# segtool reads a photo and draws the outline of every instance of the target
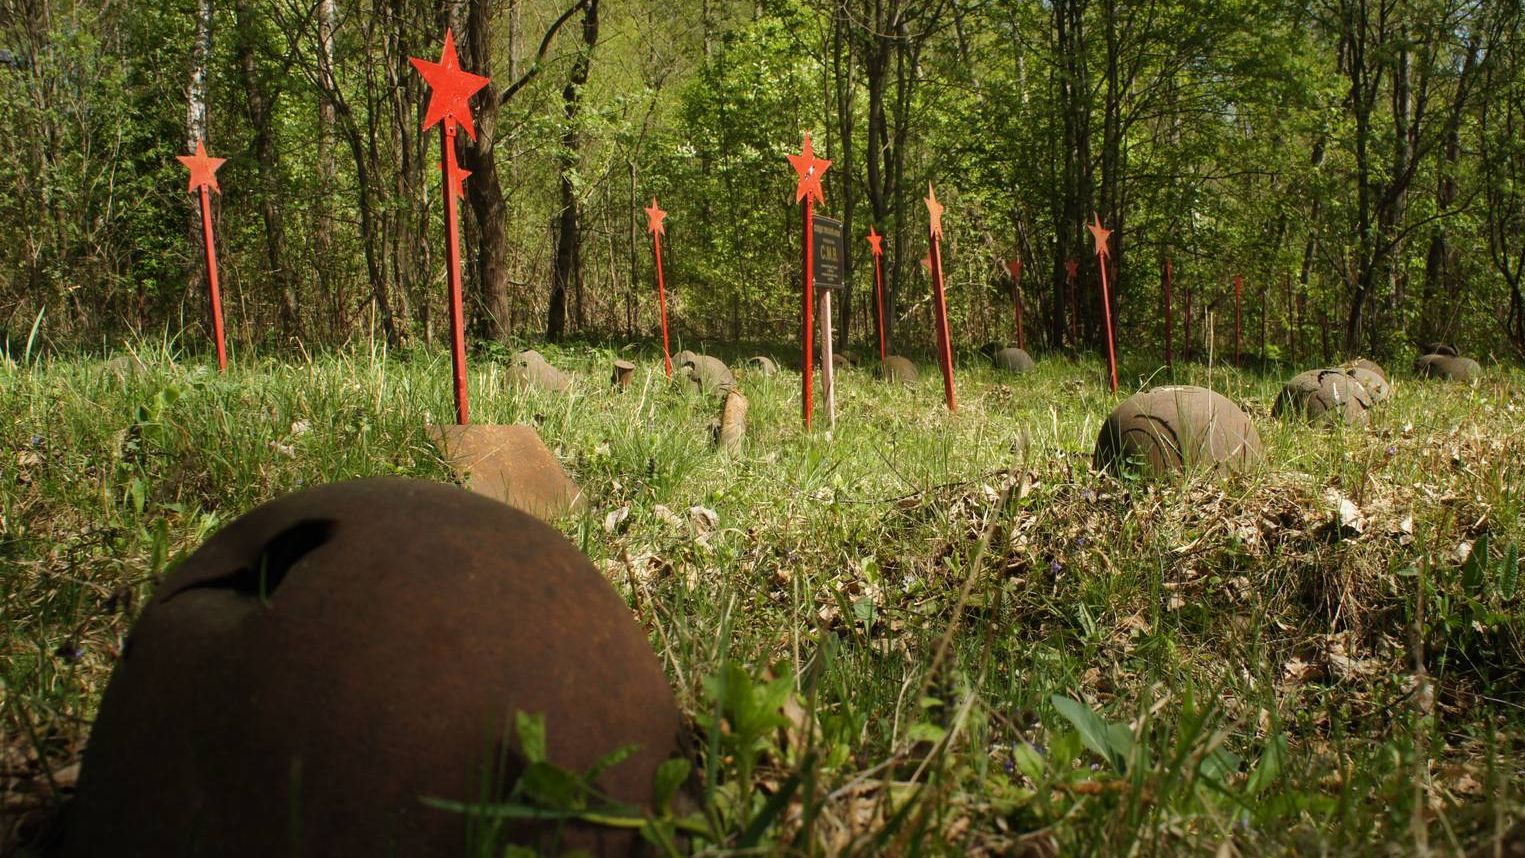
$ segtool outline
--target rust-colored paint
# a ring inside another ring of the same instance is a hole
[[[227,159],[208,157],[203,141],[198,138],[195,155],[177,157],[190,171],[188,190],[198,196],[203,229],[204,253],[208,280],[211,318],[217,362],[220,372],[225,372],[227,367],[224,325],[221,302],[218,266],[215,245],[210,198],[210,191],[220,192],[220,187],[215,176],[216,171]]]
[[[448,296],[451,333],[454,394],[457,424],[469,424],[469,408],[467,388],[458,219],[458,197],[466,174],[456,162],[455,149],[458,124],[474,141],[476,137],[469,100],[489,83],[490,79],[461,70],[451,30],[447,28],[440,60],[435,62],[410,57],[410,62],[425,80],[431,91],[422,127],[425,133],[435,124],[444,123],[441,142],[444,170],[442,194],[445,204],[445,217]]]
[[[939,357],[945,388],[945,402],[949,412],[957,412],[951,340],[948,321],[940,241],[943,232],[941,218],[945,209],[935,196],[935,191],[929,182],[929,194],[925,200],[929,213],[929,229],[930,247],[929,251],[930,271],[935,298],[936,328],[939,350]]]
[[[648,219],[648,228],[652,236],[655,259],[655,265],[659,295],[660,320],[662,331],[665,373],[670,379],[674,371],[670,350],[668,319],[665,295],[665,287],[661,240],[665,232],[665,219],[667,212],[661,209],[655,196],[653,196],[651,205],[645,209]]]

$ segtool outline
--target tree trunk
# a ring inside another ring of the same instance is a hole
[[[549,305],[547,336],[551,341],[560,341],[565,334],[567,293],[572,292],[575,302],[576,324],[582,326],[582,274],[578,209],[573,174],[579,163],[581,137],[578,125],[582,91],[588,79],[592,51],[597,42],[599,0],[590,0],[583,12],[583,49],[575,59],[569,80],[563,91],[564,126],[560,160],[559,183],[561,208],[558,218],[555,267]]]
[[[1085,0],[1058,0],[1053,5],[1057,51],[1062,59],[1056,69],[1062,118],[1061,186],[1054,212],[1053,300],[1050,327],[1051,340],[1056,346],[1063,345],[1069,285],[1066,261],[1075,260],[1081,263],[1081,282],[1085,280],[1085,272],[1092,271],[1093,248],[1086,246],[1083,226],[1089,219],[1094,179],[1090,150],[1090,90],[1083,25]],[[1081,338],[1096,343],[1094,331],[1100,315],[1089,312],[1091,306],[1100,304],[1090,289],[1080,289],[1082,298],[1076,311],[1083,321]]]
[[[334,35],[338,21],[337,0],[319,0],[317,15],[319,58],[318,62],[319,88],[318,96],[317,187],[314,216],[314,232],[315,268],[320,291],[330,305],[330,336],[343,337],[348,325],[342,279],[333,275],[334,247],[334,219],[331,199],[337,188],[337,165],[335,155],[335,110],[333,100],[326,94],[337,86],[332,76],[335,60]]]
[[[187,92],[187,131],[185,152],[195,152],[198,141],[205,141],[208,135],[209,120],[207,96],[207,82],[212,40],[213,6],[212,0],[196,0],[194,36],[191,48],[190,71]],[[198,295],[205,292],[206,275],[203,261],[193,254],[188,264],[187,295]],[[202,241],[202,225],[199,210],[190,206],[190,213],[187,223],[188,247],[199,247]]]
[[[507,209],[493,154],[499,102],[492,89],[487,89],[485,97],[474,98],[476,142],[460,134],[462,165],[472,173],[466,182],[465,191],[478,236],[476,284],[479,302],[485,311],[479,330],[483,336],[500,341],[508,337],[510,320],[509,293],[509,248],[506,227]],[[473,73],[491,77],[490,3],[486,0],[471,0],[467,15],[465,44],[468,62]]]
[[[286,262],[285,235],[279,194],[281,185],[275,133],[271,120],[280,92],[269,89],[257,59],[260,39],[260,26],[250,8],[250,0],[235,0],[235,13],[238,32],[238,51],[255,159],[260,168],[257,184],[260,211],[265,234],[266,274],[274,288],[279,305],[282,329],[287,336],[301,336],[301,324],[296,287],[292,273]]]

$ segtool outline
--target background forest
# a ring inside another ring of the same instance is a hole
[[[419,134],[426,97],[407,57],[438,58],[443,27],[454,27],[464,67],[494,79],[475,102],[480,137],[462,140],[468,316],[478,339],[650,336],[656,322],[652,259],[641,208],[655,194],[670,213],[665,245],[677,336],[686,341],[780,340],[797,334],[798,224],[786,154],[810,131],[830,168],[825,211],[846,221],[853,255],[838,348],[859,348],[873,336],[868,226],[884,232],[893,342],[901,352],[927,349],[931,339],[924,197],[930,180],[948,209],[945,254],[954,335],[965,347],[1009,334],[1010,284],[997,261],[1021,255],[1029,340],[1094,347],[1102,329],[1094,259],[1083,224],[1096,212],[1113,229],[1121,348],[1159,348],[1162,264],[1169,258],[1199,351],[1213,326],[1232,325],[1232,277],[1244,276],[1246,347],[1272,358],[1360,351],[1390,355],[1412,343],[1446,338],[1482,354],[1525,350],[1525,139],[1525,47],[1521,3],[1504,0],[204,0],[0,0],[0,289],[0,323],[14,345],[35,325],[54,346],[93,347],[200,327],[206,314],[195,206],[175,157],[204,135],[212,154],[227,157],[216,211],[230,336],[241,347],[319,347],[374,333],[401,347],[438,341],[445,320],[437,134]],[[1081,261],[1079,320],[1071,320],[1064,261]]]

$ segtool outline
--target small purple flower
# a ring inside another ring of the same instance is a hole
[[[1082,535],[1075,538],[1075,545],[1077,549],[1082,549],[1086,546],[1087,542],[1086,536]]]
[[[73,663],[78,661],[83,657],[84,653],[83,649],[75,642],[69,641],[59,646],[55,651],[55,656],[59,657],[68,662]]]
[[[1015,772],[1015,765],[1013,760],[1007,759],[1004,763],[1004,770],[1009,775]]]
[[[34,447],[41,447],[43,440],[42,436],[38,435],[33,435],[31,438],[31,445]]]
[[[1390,457],[1395,455],[1397,451],[1395,446],[1389,445],[1386,449],[1386,455]]]
[[[1057,575],[1064,569],[1063,565],[1056,559],[1050,561],[1049,567],[1051,574]]]
[[[1088,502],[1094,502],[1097,496],[1094,490],[1090,489],[1084,489],[1081,495],[1082,499]]]

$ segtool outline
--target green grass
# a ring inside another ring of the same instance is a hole
[[[705,831],[689,847],[717,851],[1090,854],[1456,853],[1489,842],[1519,814],[1525,771],[1525,618],[1515,559],[1525,538],[1525,374],[1495,365],[1475,387],[1416,381],[1403,372],[1370,429],[1325,431],[1268,416],[1281,377],[1193,365],[1174,380],[1207,384],[1250,409],[1268,450],[1265,467],[1225,482],[1112,480],[1088,467],[1099,424],[1114,402],[1097,365],[1050,357],[1031,376],[1001,377],[969,360],[959,373],[959,413],[946,414],[937,373],[925,363],[919,387],[886,387],[861,369],[840,376],[836,431],[801,432],[797,373],[742,379],[750,404],[748,440],[738,456],[713,451],[714,403],[668,383],[648,352],[628,392],[605,385],[612,349],[541,350],[584,378],[569,396],[515,391],[490,356],[472,365],[473,417],[478,422],[534,422],[592,500],[587,513],[560,523],[637,612],[696,732],[702,793],[683,827]],[[423,428],[452,414],[444,354],[356,351],[297,363],[237,359],[229,375],[146,346],[136,357],[0,367],[0,686],[7,789],[65,768],[76,758],[124,635],[155,580],[220,526],[264,500],[317,483],[383,473],[446,481],[450,473]],[[1365,516],[1360,534],[1336,526],[1337,491]],[[1124,379],[1166,381],[1164,372],[1125,366]],[[714,510],[713,530],[691,508]]]

